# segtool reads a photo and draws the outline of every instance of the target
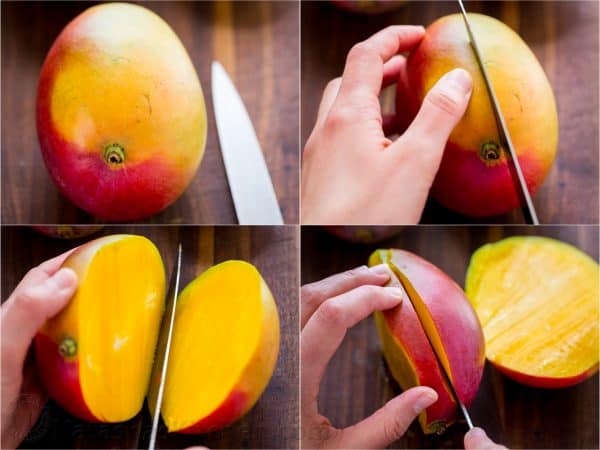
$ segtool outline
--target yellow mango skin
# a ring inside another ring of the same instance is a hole
[[[473,254],[466,276],[466,292],[480,319],[485,334],[487,359],[508,376],[522,383],[537,387],[552,388],[566,387],[581,382],[598,371],[598,327],[599,265],[587,255],[571,245],[550,238],[515,236],[482,247]]]
[[[254,266],[244,261],[230,260],[212,267],[193,280],[179,295],[170,357],[161,413],[169,431],[192,434],[204,433],[223,428],[243,416],[256,402],[268,384],[276,364],[280,339],[280,326],[276,304],[267,284]],[[154,412],[160,379],[160,368],[155,365],[149,396],[149,408]],[[166,341],[162,337],[158,348],[163,348]]]
[[[140,411],[146,394],[164,306],[165,276],[162,260],[156,247],[145,237],[133,235],[111,235],[94,240],[74,251],[62,265],[75,271],[79,281],[78,290],[65,309],[45,324],[36,337],[36,355],[42,380],[51,396],[71,413],[87,420],[103,422],[120,422],[130,419]],[[77,345],[76,353],[72,356],[65,356],[58,351],[58,347],[65,338],[71,338]]]
[[[43,156],[52,177],[63,193],[79,207],[105,220],[114,221],[135,220],[158,212],[174,201],[190,183],[203,157],[207,131],[205,104],[202,89],[193,65],[182,43],[165,21],[145,7],[125,3],[108,3],[91,7],[69,23],[55,42],[46,59],[40,77],[37,106],[38,131]],[[122,156],[106,151],[111,145],[120,146],[123,152]]]

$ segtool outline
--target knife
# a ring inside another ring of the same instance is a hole
[[[424,317],[423,311],[427,308],[423,300],[407,277],[392,261],[386,262],[399,281],[407,295],[420,322],[431,347],[445,382],[450,389],[451,394],[465,419],[469,430],[473,429],[473,423],[464,403],[460,399],[450,377],[450,368],[446,362],[447,359],[441,357],[441,349],[438,349],[434,339],[430,335],[425,325],[428,322],[432,322],[431,317]]]
[[[212,92],[214,109],[221,151],[238,220],[241,225],[282,225],[283,221],[273,186],[260,145],[248,114],[242,100],[233,83],[220,63],[213,60],[212,67]]]
[[[157,359],[154,366],[160,370],[160,380],[154,413],[149,445],[149,450],[154,450],[155,446],[159,422],[165,383],[167,372],[169,356],[177,302],[177,297],[179,290],[179,285],[181,269],[182,253],[182,247],[179,243],[177,257],[170,281],[167,296],[167,305],[160,329],[159,343],[164,342],[166,343],[161,353],[157,353]]]
[[[508,149],[509,153],[514,169],[511,174],[520,197],[520,202],[523,215],[526,223],[530,223],[535,225],[539,225],[537,214],[526,183],[523,174],[522,170],[507,127],[506,122],[503,116],[488,73],[483,61],[481,53],[477,44],[464,6],[462,0],[458,1],[469,38],[471,46],[474,52],[476,60],[481,71],[492,106],[497,124],[500,139],[504,147]]]

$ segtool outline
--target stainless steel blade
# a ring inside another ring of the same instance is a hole
[[[214,109],[221,150],[232,196],[239,224],[272,225],[284,224],[272,183],[261,148],[250,119],[242,100],[227,73],[219,62],[213,60],[212,67],[212,92]]]
[[[446,367],[434,344],[432,339],[426,329],[424,321],[419,311],[426,307],[424,302],[410,281],[402,271],[392,262],[388,261],[388,265],[406,293],[413,307],[431,347],[437,363],[440,368],[444,381],[450,389],[453,397],[467,423],[469,430],[473,428],[473,423],[465,405],[460,399],[451,380],[449,372],[449,367]]]
[[[177,303],[177,297],[179,290],[179,284],[181,271],[182,251],[182,247],[179,243],[176,262],[170,279],[169,288],[167,295],[167,305],[161,326],[160,334],[158,342],[166,342],[164,349],[161,353],[157,354],[157,358],[156,363],[161,371],[160,380],[156,402],[148,450],[154,450],[156,442],[157,432],[160,419],[160,415],[168,365],[174,321]]]
[[[515,185],[520,195],[523,215],[526,222],[536,225],[539,225],[537,214],[532,200],[515,150],[504,118],[501,111],[498,101],[480,51],[475,38],[464,6],[462,0],[457,0],[459,4],[463,18],[474,54],[483,76],[484,81],[488,92],[496,120],[500,138],[504,146],[508,149],[514,169],[513,177]]]

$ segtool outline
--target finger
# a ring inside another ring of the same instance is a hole
[[[45,272],[50,276],[60,269],[65,260],[79,247],[75,247],[55,257],[40,264],[38,267]]]
[[[381,89],[383,78],[383,64],[400,52],[412,49],[422,38],[425,32],[423,26],[394,25],[386,28],[375,34],[366,40],[355,45],[348,54],[340,88],[340,97],[378,96]]]
[[[409,88],[407,68],[406,70],[406,63],[399,73],[396,85],[396,118],[398,126],[397,133],[400,134],[405,132],[416,114],[416,110],[413,110],[411,98],[415,93]]]
[[[318,388],[326,366],[345,336],[346,330],[370,315],[373,311],[389,309],[397,305],[402,300],[403,292],[400,288],[363,285],[345,293],[327,300],[321,304],[306,324],[301,333],[301,347],[302,381],[303,399],[306,408],[315,408],[307,413],[316,413],[316,397],[318,393]]]
[[[464,441],[464,445],[466,450],[474,449],[479,449],[483,450],[492,449],[497,450],[506,449],[506,447],[495,443],[489,438],[483,429],[476,427],[471,430],[465,434]]]
[[[329,277],[319,281],[301,286],[301,327],[303,328],[310,317],[325,300],[342,294],[362,285],[383,285],[390,279],[390,271],[386,264],[383,264],[369,268],[363,266],[338,274]]]
[[[369,417],[354,425],[343,430],[343,439],[355,448],[384,448],[402,436],[416,417],[425,409],[437,401],[438,395],[434,390],[428,387],[415,387],[406,391],[399,396],[391,400]]]
[[[390,60],[385,63],[383,67],[383,71],[382,88],[384,88],[396,83],[397,83],[401,73],[405,70],[406,66],[406,58],[402,55],[394,55]]]
[[[315,128],[322,125],[330,110],[338,94],[341,82],[341,78],[339,77],[330,81],[327,85],[325,89],[319,106]]]
[[[469,101],[472,89],[472,79],[468,72],[462,69],[454,69],[443,76],[427,94],[417,115],[405,133],[393,144],[391,148],[397,148],[399,153],[403,152],[410,152],[418,166],[414,168],[423,176],[432,180],[439,167],[445,145],[450,134],[465,112]]]
[[[62,268],[53,275],[40,282],[25,284],[16,289],[2,307],[1,321],[2,325],[2,356],[11,359],[12,366],[22,370],[24,359],[32,340],[37,332],[47,319],[57,314],[67,303],[73,295],[77,286],[77,276],[73,270],[66,268]]]
[[[15,291],[25,285],[32,284],[36,284],[40,283],[47,278],[55,273],[61,267],[64,262],[78,247],[75,248],[44,262],[30,270],[19,283],[15,289]]]

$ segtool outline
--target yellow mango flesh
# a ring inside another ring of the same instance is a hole
[[[250,264],[242,261],[228,261],[210,268],[187,286],[178,297],[173,336],[161,413],[164,421],[170,431],[180,431],[195,425],[204,419],[202,428],[190,432],[202,432],[222,427],[224,423],[211,422],[210,415],[221,408],[233,392],[243,398],[235,412],[220,412],[234,421],[252,406],[266,387],[274,369],[278,353],[280,332],[277,310],[273,297],[257,269]],[[160,377],[159,368],[155,366],[149,398],[150,409],[153,413]]]
[[[569,378],[592,373],[598,368],[598,332],[599,268],[596,262],[573,246],[552,239],[539,237],[513,237],[491,244],[485,245],[474,253],[467,273],[466,292],[480,319],[485,337],[487,358],[495,364],[507,369],[530,377],[551,378]]]
[[[130,419],[140,411],[147,391],[161,317],[164,309],[165,275],[161,257],[154,244],[142,236],[126,235],[114,235],[95,240],[75,251],[62,266],[72,268],[78,275],[79,283],[76,294],[64,310],[45,325],[41,332],[59,344],[65,336],[73,337],[77,343],[77,355],[80,386],[85,404],[93,415],[101,422],[118,422]]]

